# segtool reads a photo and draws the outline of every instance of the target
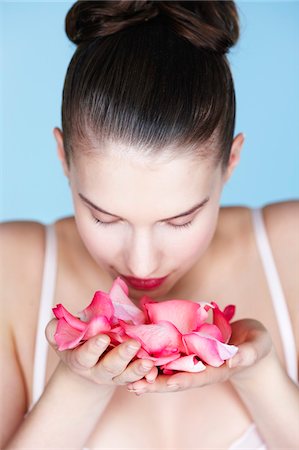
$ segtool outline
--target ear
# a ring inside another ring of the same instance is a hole
[[[61,130],[59,128],[55,127],[53,130],[53,134],[57,144],[57,151],[58,157],[61,161],[64,173],[68,179],[69,177],[69,168],[67,163],[63,140],[63,134]]]
[[[239,133],[234,139],[232,144],[229,161],[224,175],[224,182],[228,181],[232,174],[234,169],[238,164],[240,159],[241,150],[242,150],[245,139],[245,135],[243,133]]]

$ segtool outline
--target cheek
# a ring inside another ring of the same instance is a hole
[[[209,246],[214,235],[217,224],[218,210],[211,209],[206,211],[191,227],[190,229],[184,230],[185,229],[172,232],[178,234],[175,245],[169,253],[173,259],[182,263],[185,261],[190,265],[202,256]],[[181,232],[183,236],[179,236]]]
[[[119,246],[122,239],[115,239],[115,231],[111,230],[113,226],[102,229],[101,226],[96,224],[91,217],[84,217],[77,214],[76,219],[77,228],[81,238],[85,246],[92,257],[99,265],[110,265],[113,261],[117,253],[119,253]]]

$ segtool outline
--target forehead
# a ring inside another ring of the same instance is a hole
[[[161,155],[140,156],[130,148],[128,152],[106,151],[105,156],[97,154],[80,154],[71,166],[71,174],[77,190],[89,199],[102,208],[120,215],[125,214],[124,208],[132,205],[145,214],[147,210],[151,210],[151,216],[155,208],[158,216],[167,212],[172,215],[187,207],[192,207],[193,203],[203,200],[210,192],[219,172],[217,168],[207,159],[196,159],[189,156],[170,156],[170,153]]]

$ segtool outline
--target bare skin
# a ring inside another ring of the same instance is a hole
[[[5,361],[3,403],[5,409],[2,446],[7,448],[81,447],[100,448],[226,448],[245,431],[254,420],[259,426],[268,445],[273,447],[277,442],[292,448],[294,436],[299,392],[281,369],[285,364],[281,341],[268,288],[253,234],[250,210],[244,207],[220,208],[216,228],[208,247],[192,267],[162,298],[187,298],[191,300],[215,300],[222,307],[228,304],[236,304],[233,340],[240,346],[241,362],[234,367],[224,366],[198,374],[179,374],[172,377],[160,377],[152,385],[141,379],[152,369],[141,369],[142,361],[129,363],[139,348],[136,340],[128,342],[136,345],[136,350],[129,350],[126,343],[111,351],[101,358],[109,342],[98,343],[97,338],[92,339],[78,349],[62,352],[56,350],[53,336],[55,321],[50,322],[46,332],[50,345],[47,364],[47,386],[40,401],[24,422],[23,417],[31,402],[34,347],[44,254],[44,226],[35,222],[2,224],[4,260],[3,273],[7,286],[4,293],[3,349]],[[90,301],[95,290],[109,291],[113,280],[111,274],[100,266],[90,254],[78,231],[73,217],[58,220],[55,225],[58,241],[58,273],[53,304],[61,302],[74,313],[83,309]],[[298,287],[295,258],[298,258],[298,202],[289,202],[267,206],[264,210],[264,217],[270,241],[288,304],[298,345],[298,312],[296,308],[296,294]],[[275,423],[282,420],[280,411],[287,408],[295,420],[286,424],[291,438],[285,438],[285,423],[279,428]],[[265,379],[271,393],[274,389],[283,397],[269,399],[263,386],[264,402],[259,403],[260,394],[258,386]],[[271,425],[267,421],[265,412],[271,407],[276,413]],[[172,389],[166,387],[173,378],[180,385]],[[137,303],[138,295],[132,291],[132,297]],[[43,431],[41,438],[36,428]],[[131,260],[132,268],[137,254]]]

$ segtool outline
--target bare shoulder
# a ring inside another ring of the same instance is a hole
[[[297,283],[298,277],[299,251],[299,201],[289,201],[287,202],[276,203],[266,205],[263,209],[263,214],[265,225],[270,242],[271,247],[274,254],[277,264],[290,274],[290,277],[294,279]]]
[[[274,237],[282,239],[286,241],[286,242],[294,239],[293,245],[296,241],[297,246],[296,248],[298,251],[299,239],[298,235],[299,223],[299,201],[295,200],[289,201],[269,204],[264,207],[263,210],[264,217],[267,229]]]
[[[2,287],[1,306],[4,313],[3,320],[13,327],[15,323],[15,318],[23,314],[32,316],[33,309],[37,308],[44,261],[45,241],[45,226],[41,223],[29,221],[17,221],[15,222],[5,222],[0,224],[0,238],[1,264]]]
[[[14,268],[17,270],[21,268],[22,259],[26,257],[27,262],[35,257],[37,252],[41,252],[43,250],[44,242],[44,232],[45,226],[39,222],[27,221],[17,221],[13,222],[4,222],[0,224],[0,243],[1,253],[3,256],[6,268],[12,262],[16,263]]]
[[[34,285],[40,278],[44,255],[44,244],[45,228],[43,224],[37,222],[25,221],[18,221],[14,222],[5,222],[0,224],[0,246],[2,265],[3,282],[6,289],[5,294],[9,295],[17,289],[17,286],[23,283],[23,289],[28,283]],[[9,306],[13,306],[14,299],[10,296]]]
[[[21,422],[28,406],[28,390],[27,386],[29,362],[32,358],[32,345],[39,299],[39,292],[43,267],[44,249],[44,225],[36,222],[20,222],[5,222],[0,225],[1,277],[1,354],[4,362],[2,373],[1,394],[3,413],[2,433],[0,445],[2,449],[8,439]]]

